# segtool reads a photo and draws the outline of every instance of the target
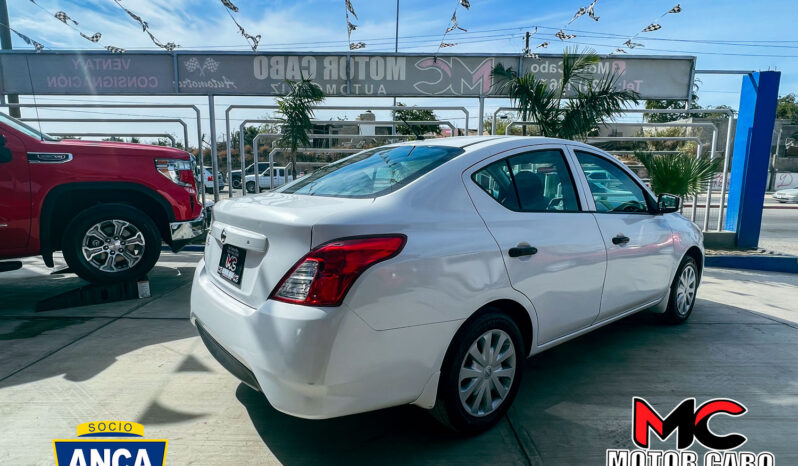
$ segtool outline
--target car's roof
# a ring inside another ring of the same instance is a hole
[[[399,144],[420,145],[436,145],[467,148],[480,148],[480,149],[494,145],[507,143],[512,141],[516,141],[524,145],[533,144],[560,144],[587,145],[583,143],[564,139],[538,136],[514,136],[492,135],[485,135],[481,136],[467,136],[447,137],[410,141]]]

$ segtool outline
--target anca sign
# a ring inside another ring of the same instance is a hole
[[[492,85],[491,70],[498,64],[534,73],[538,78],[557,84],[562,74],[562,55],[541,55],[541,59],[523,58],[509,54],[481,55],[440,55],[436,58],[425,54],[363,54],[219,53],[196,53],[192,52],[111,54],[103,52],[59,52],[8,52],[0,54],[2,73],[2,89],[3,93],[36,94],[164,95],[169,94],[198,95],[284,95],[287,90],[286,79],[297,80],[303,76],[312,78],[328,96],[447,97],[497,95]],[[595,78],[610,72],[620,75],[619,86],[637,91],[643,99],[687,99],[691,90],[691,79],[695,66],[695,57],[676,57],[627,56],[602,58],[592,71]]]
[[[95,421],[81,424],[77,426],[78,439],[59,439],[53,440],[53,445],[56,466],[164,466],[167,446],[168,441],[164,439],[143,439],[143,426],[137,423],[124,421]]]

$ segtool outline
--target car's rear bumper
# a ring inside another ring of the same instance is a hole
[[[460,322],[450,322],[384,331],[374,330],[347,307],[329,308],[315,308],[268,300],[257,308],[250,307],[226,294],[210,280],[202,260],[196,270],[191,296],[191,320],[198,328],[204,342],[213,356],[234,375],[247,384],[261,391],[276,409],[298,417],[320,419],[340,416],[414,402],[418,399],[430,378],[439,368],[439,359]]]

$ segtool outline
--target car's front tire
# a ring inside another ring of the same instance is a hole
[[[246,188],[247,192],[251,193],[255,193],[256,191],[255,187],[255,183],[254,181],[250,181],[246,183]]]
[[[109,283],[144,277],[156,263],[160,255],[162,238],[156,225],[149,216],[137,208],[124,204],[101,204],[86,209],[72,220],[67,227],[63,236],[62,249],[66,261],[72,271],[85,280],[96,283]]]
[[[497,423],[506,412],[516,396],[522,377],[525,358],[523,341],[520,330],[511,318],[495,309],[490,309],[462,327],[451,343],[443,362],[439,383],[437,401],[431,412],[441,423],[459,433],[469,435],[485,431]]]
[[[700,275],[697,263],[693,257],[688,255],[683,258],[672,282],[669,297],[669,301],[665,313],[662,314],[665,321],[672,324],[681,324],[687,321],[691,314],[695,304],[697,291],[700,280]]]

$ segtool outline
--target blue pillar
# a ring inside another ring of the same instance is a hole
[[[738,248],[752,248],[758,246],[771,147],[777,106],[780,72],[768,71],[752,73],[743,77],[738,117],[735,134],[725,229],[736,232],[736,243]]]

